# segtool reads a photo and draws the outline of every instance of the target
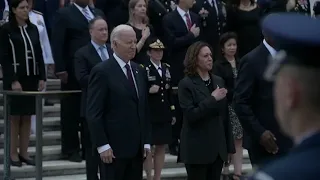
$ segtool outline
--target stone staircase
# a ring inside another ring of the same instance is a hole
[[[85,169],[85,162],[77,163],[61,160],[61,148],[60,144],[61,140],[60,125],[60,105],[58,103],[53,106],[44,106],[43,133],[43,174],[44,180],[86,180]],[[183,164],[176,163],[176,157],[171,155],[167,154],[165,158],[165,165],[163,172],[162,171],[163,180],[185,180],[187,176]],[[22,168],[12,167],[11,172],[12,178],[19,180],[35,180],[35,167],[24,165]],[[3,179],[3,165],[4,153],[3,146],[4,138],[1,134],[0,141],[0,179]],[[251,172],[252,168],[249,161],[247,151],[244,151],[243,173],[246,174]],[[47,83],[47,90],[58,90],[60,85],[59,80],[49,80]],[[3,132],[4,124],[3,115],[3,105],[2,96],[0,96],[0,132]],[[31,156],[35,156],[35,136],[31,135],[29,151]],[[233,167],[231,164],[230,170],[232,173]]]

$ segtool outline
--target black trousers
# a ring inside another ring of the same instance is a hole
[[[176,148],[178,145],[178,141],[180,138],[181,131],[183,119],[182,110],[181,110],[178,98],[178,94],[174,95],[174,104],[175,108],[176,122],[172,127],[172,141],[169,145],[170,148]]]
[[[218,156],[216,160],[214,163],[210,164],[185,164],[186,169],[188,177],[187,179],[190,180],[220,180],[221,173],[223,166],[223,160],[219,157]]]
[[[80,125],[82,122],[80,115],[81,93],[77,94],[72,94],[61,97],[61,136],[62,154],[67,155],[68,155],[79,152],[80,150],[80,142],[78,132],[81,131]],[[61,83],[61,90],[74,90],[74,81],[73,83],[72,81],[67,84]]]
[[[136,157],[132,158],[124,158],[126,159],[116,158],[114,159],[113,163],[109,164],[104,164],[105,169],[104,173],[105,177],[104,179],[101,178],[101,180],[141,180],[143,179],[143,160],[142,153],[140,150],[139,153]]]
[[[90,138],[90,133],[89,131],[87,122],[85,118],[82,118],[83,120],[82,126],[83,130],[83,136],[81,136],[82,141],[83,151],[86,162],[86,172],[87,180],[99,180],[98,175],[97,177],[98,170],[99,168],[100,175],[100,179],[103,179],[104,177],[104,171],[103,164],[100,158],[100,156],[97,150],[93,145]]]

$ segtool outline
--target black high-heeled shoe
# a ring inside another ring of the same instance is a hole
[[[26,163],[28,165],[35,166],[35,161],[32,159],[27,159],[23,157],[20,155],[19,154],[19,158],[22,163]]]
[[[20,167],[22,167],[22,162],[18,160],[19,161],[13,161],[11,158],[10,161],[11,166]]]

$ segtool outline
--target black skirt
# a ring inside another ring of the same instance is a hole
[[[9,113],[11,115],[18,116],[27,115],[31,115],[35,114],[35,109],[36,111],[35,104],[35,97],[33,96],[10,96],[9,101],[10,110]],[[39,76],[25,76],[23,77],[19,77],[19,78],[18,82],[21,84],[23,92],[24,91],[38,91]],[[12,83],[6,80],[5,76],[3,79],[3,89],[6,90],[12,90],[12,86],[11,88]]]
[[[157,123],[159,122],[155,123],[152,123],[152,141],[153,145],[163,145],[171,143],[172,135],[172,127],[171,122],[161,122]]]

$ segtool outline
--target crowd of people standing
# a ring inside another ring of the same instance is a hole
[[[178,162],[185,163],[189,180],[206,180],[219,179],[223,168],[227,169],[231,158],[235,168],[231,179],[240,179],[242,175],[242,147],[248,149],[251,162],[254,166],[258,166],[286,153],[292,146],[291,140],[281,132],[274,115],[272,85],[263,78],[263,73],[268,64],[268,57],[276,54],[274,38],[260,27],[261,19],[268,14],[275,12],[294,12],[310,16],[311,12],[310,1],[266,1],[238,0],[233,1],[211,0],[100,0],[46,1],[32,0],[4,0],[0,9],[4,10],[0,31],[0,60],[3,72],[3,85],[4,90],[27,91],[45,91],[46,72],[54,64],[55,74],[61,81],[61,90],[82,90],[82,94],[74,94],[61,98],[61,127],[63,159],[75,162],[86,160],[87,180],[97,180],[98,168],[100,172],[100,179],[131,180],[142,179],[143,163],[148,179],[160,180],[167,144],[171,155],[178,155]],[[18,97],[11,100],[10,108],[11,136],[11,165],[21,167],[23,163],[35,165],[34,160],[27,153],[31,123],[31,116],[35,114],[34,98]],[[81,130],[81,139],[77,134]],[[178,87],[178,91],[174,91],[174,87]]]

